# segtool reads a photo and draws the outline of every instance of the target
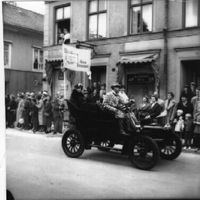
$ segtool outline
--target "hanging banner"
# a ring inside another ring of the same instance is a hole
[[[63,44],[63,64],[64,68],[66,68],[74,71],[78,71],[85,72],[89,75],[91,74],[90,68],[91,64],[91,50],[83,49],[78,49],[69,45],[67,45]]]

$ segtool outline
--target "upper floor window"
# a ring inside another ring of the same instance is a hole
[[[43,69],[43,53],[42,49],[38,48],[35,48],[34,46],[33,51],[33,70],[38,71],[42,71]]]
[[[146,32],[151,32],[152,30],[152,17],[153,13],[152,4],[152,0],[131,0],[130,3],[130,33],[133,34],[141,33]]]
[[[200,10],[199,6],[200,6],[199,0],[186,0],[185,3],[185,27],[191,27],[198,26],[200,20],[199,17],[200,19],[198,12],[199,14],[199,8]]]
[[[70,22],[71,12],[69,4],[68,6],[67,6],[56,8],[55,13],[55,17],[56,17],[55,21],[56,25],[56,42],[57,44],[61,44],[65,43],[66,44],[70,43]]]
[[[89,0],[89,39],[105,38],[106,36],[106,0]]]
[[[11,46],[12,44],[8,42],[4,42],[4,67],[9,68],[11,67]]]

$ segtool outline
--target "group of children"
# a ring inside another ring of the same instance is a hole
[[[180,137],[182,140],[186,140],[184,141],[183,141],[185,146],[183,147],[186,149],[191,149],[192,140],[193,136],[193,122],[192,115],[188,113],[185,115],[185,119],[183,119],[183,111],[181,110],[177,110],[177,112],[173,122],[175,134],[176,132]]]

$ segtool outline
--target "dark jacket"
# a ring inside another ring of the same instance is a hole
[[[80,107],[83,102],[84,104],[85,98],[84,100],[84,95],[76,90],[75,88],[72,92],[70,99],[71,103],[72,102],[79,107]]]
[[[185,103],[187,104],[185,105],[184,106],[182,102],[179,102],[177,106],[177,111],[178,109],[183,110],[183,116],[184,118],[186,113],[191,113],[189,114],[193,115],[193,105],[189,102]]]
[[[55,99],[52,106],[53,115],[53,119],[55,120],[59,119],[62,120],[63,119],[64,105],[65,104],[60,103],[58,99]]]
[[[156,104],[152,107],[150,107],[149,112],[149,114],[152,119],[158,116],[162,111],[162,107],[157,103],[154,103]]]
[[[53,115],[52,112],[52,106],[51,102],[45,101],[44,104],[44,124],[46,125],[51,123],[53,117],[51,116]]]

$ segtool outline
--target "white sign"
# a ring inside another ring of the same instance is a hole
[[[86,72],[89,76],[91,73],[90,69],[91,63],[91,50],[83,49],[78,49],[74,47],[67,45],[63,44],[63,64],[64,68],[66,68],[75,71],[79,71]]]

